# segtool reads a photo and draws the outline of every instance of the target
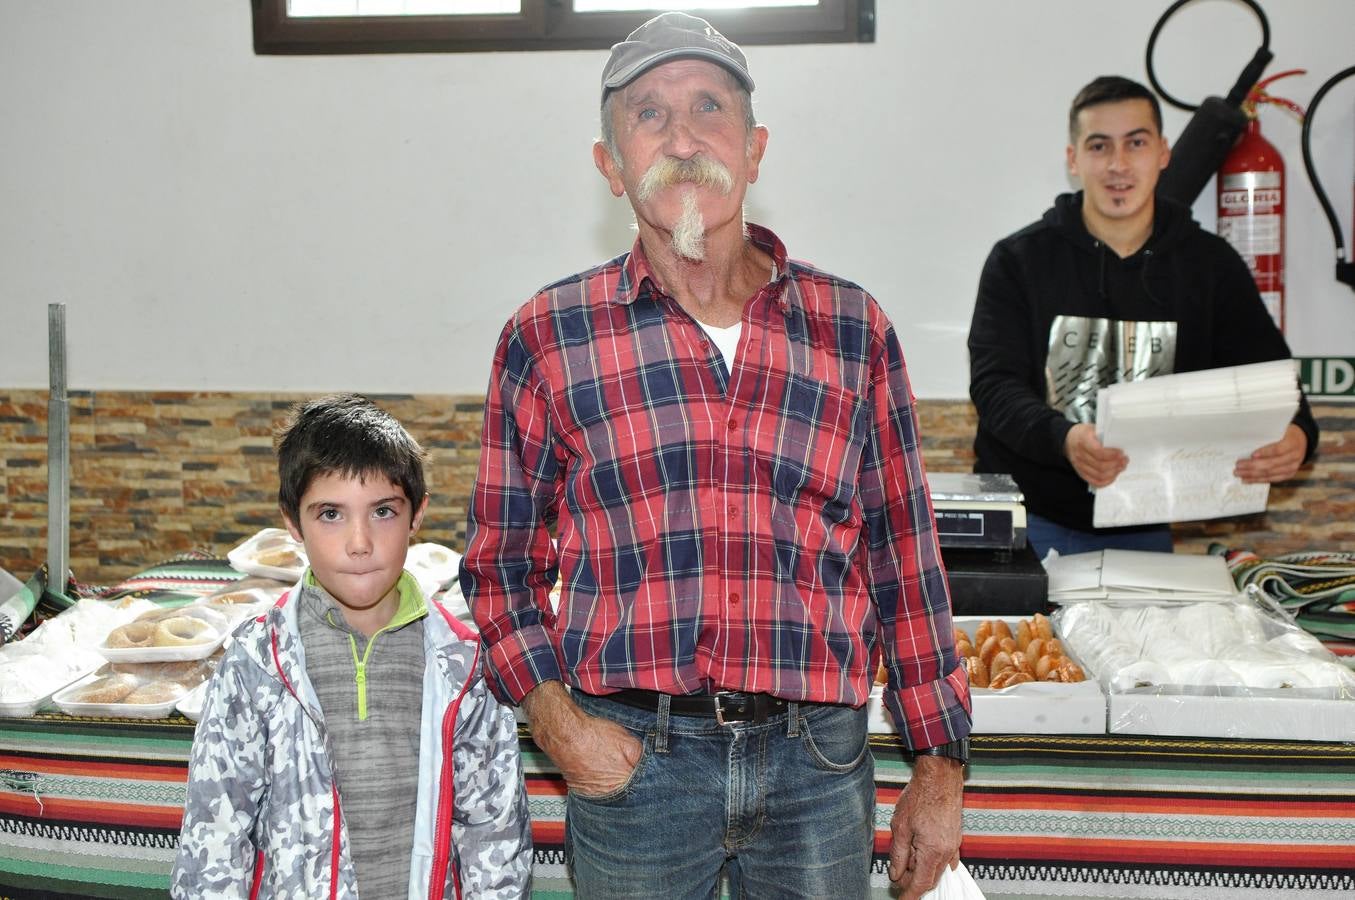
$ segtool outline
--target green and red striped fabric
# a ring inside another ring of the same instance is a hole
[[[990,900],[1012,897],[1284,898],[1355,896],[1355,744],[1105,736],[975,735],[966,790],[964,859]],[[41,714],[29,719],[0,720],[0,897],[43,896],[122,898],[164,897],[177,840],[193,724],[183,719],[144,722]],[[571,896],[563,855],[564,782],[523,730],[522,745],[536,849],[534,897]],[[911,770],[895,737],[871,735],[877,780],[875,893],[887,897],[888,818]]]

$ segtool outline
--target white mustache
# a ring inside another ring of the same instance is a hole
[[[645,202],[658,191],[679,183],[691,183],[699,186],[716,188],[721,194],[727,195],[733,190],[733,179],[729,171],[723,164],[704,156],[695,156],[686,160],[664,157],[655,162],[644,174],[637,189],[637,198]]]

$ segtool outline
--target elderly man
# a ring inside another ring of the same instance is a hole
[[[970,724],[968,684],[953,649],[948,593],[928,498],[911,395],[897,337],[875,301],[857,286],[790,259],[775,234],[742,220],[743,195],[757,178],[769,135],[751,116],[752,81],[743,52],[699,18],[666,12],[614,47],[602,77],[602,134],[593,159],[615,196],[629,198],[640,234],[629,254],[545,288],[510,319],[496,350],[461,579],[487,648],[486,667],[499,695],[526,708],[534,737],[568,781],[567,842],[576,887],[581,897],[712,897],[726,873],[737,897],[861,897],[869,891],[875,797],[865,706],[881,652],[888,673],[887,702],[915,758],[913,776],[895,811],[889,873],[909,897],[921,896],[959,856],[963,770]],[[547,599],[559,576],[558,610]]]

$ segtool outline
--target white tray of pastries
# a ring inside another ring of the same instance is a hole
[[[204,598],[201,605],[206,608],[220,613],[225,616],[232,628],[246,618],[266,612],[277,600],[278,593],[255,587],[230,590]]]
[[[182,699],[209,681],[220,654],[203,659],[168,662],[126,663],[109,663],[96,672],[56,693],[52,702],[65,713],[72,715],[149,719],[163,718],[171,714]]]
[[[168,609],[160,609],[144,614],[131,622],[113,629],[97,649],[109,661],[128,663],[172,662],[202,659],[219,649],[229,632],[229,621],[223,613],[200,604]]]
[[[228,552],[227,559],[235,569],[242,572],[291,583],[296,581],[304,571],[307,565],[304,548],[300,543],[294,540],[286,530],[277,528],[265,528]]]
[[[954,621],[957,652],[971,679],[972,733],[1067,734],[1101,734],[1106,732],[1107,700],[1098,682],[1086,676],[1078,660],[1068,652],[1047,617],[1040,615],[1024,619],[1013,617],[957,617]],[[883,684],[875,684],[869,703],[869,725],[872,732],[894,733],[894,724],[883,703]]]

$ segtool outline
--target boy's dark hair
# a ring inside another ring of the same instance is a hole
[[[1069,142],[1076,145],[1079,128],[1078,115],[1083,109],[1102,104],[1137,99],[1147,100],[1151,107],[1154,122],[1160,136],[1162,132],[1162,116],[1160,104],[1156,96],[1145,86],[1130,79],[1119,76],[1107,75],[1096,78],[1081,89],[1073,100],[1069,114]]]
[[[297,404],[275,436],[279,475],[278,502],[285,515],[300,528],[299,504],[309,484],[318,476],[333,473],[351,477],[380,473],[402,488],[415,509],[426,493],[423,463],[426,452],[396,419],[366,398],[355,394],[336,394]]]

